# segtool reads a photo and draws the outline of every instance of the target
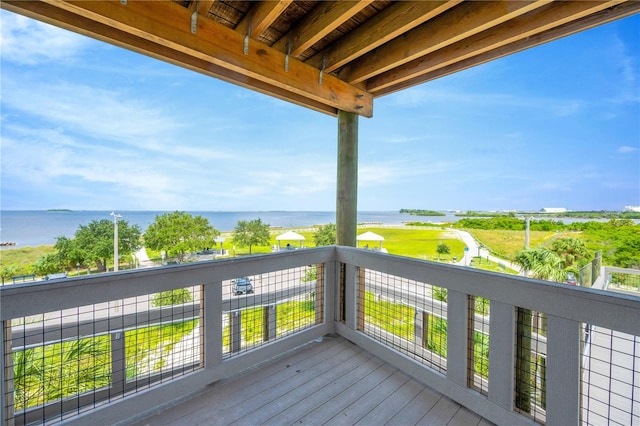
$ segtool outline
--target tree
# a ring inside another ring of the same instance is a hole
[[[315,233],[314,236],[314,240],[316,247],[323,246],[332,245],[336,244],[336,224],[328,224],[326,225],[321,225]]]
[[[546,247],[542,246],[534,249],[527,249],[519,251],[514,258],[514,263],[518,265],[524,270],[529,271],[530,276],[538,279],[562,282],[566,277],[566,272],[564,269],[564,263],[561,257],[557,253]]]
[[[36,275],[43,276],[50,274],[59,272],[65,269],[65,264],[57,253],[55,254],[47,254],[40,257],[38,259],[32,266],[32,270]]]
[[[552,241],[550,249],[560,257],[564,263],[563,268],[570,271],[577,272],[579,266],[581,266],[583,262],[588,260],[591,258],[591,254],[583,241],[577,238],[560,238]]]
[[[239,220],[233,232],[233,243],[241,246],[248,246],[251,254],[252,252],[252,246],[257,245],[265,245],[269,244],[270,240],[269,224],[263,224],[260,218],[251,221]]]
[[[174,257],[179,263],[183,262],[187,254],[193,252],[207,248],[215,245],[215,238],[221,233],[210,225],[208,219],[201,216],[193,216],[185,212],[176,211],[172,213],[165,213],[161,215],[157,215],[154,221],[147,229],[144,235],[145,246],[154,250],[164,250],[169,256]]]
[[[449,246],[444,243],[440,242],[437,246],[436,251],[438,254],[439,255],[438,260],[441,258],[439,257],[445,254],[450,254],[450,250]]]
[[[107,260],[114,257],[114,223],[110,220],[104,219],[99,221],[95,220],[86,225],[80,225],[73,238],[58,237],[55,246],[58,255],[66,268],[71,268],[78,264],[87,264],[95,261],[98,271],[105,271]],[[118,251],[120,255],[125,256],[132,254],[141,247],[141,231],[138,225],[130,226],[126,220],[119,220],[117,224],[118,228]]]

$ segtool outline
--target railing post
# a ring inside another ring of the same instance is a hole
[[[345,326],[355,330],[358,323],[357,315],[358,313],[356,287],[356,267],[348,263],[345,267],[344,283],[345,287],[344,298],[345,320]]]
[[[469,327],[468,295],[457,291],[449,290],[447,294],[447,378],[461,386],[466,387],[467,385],[469,339],[468,341]]]
[[[125,331],[117,331],[111,333],[111,364],[112,382],[111,386],[113,393],[117,395],[123,393],[124,389],[124,385],[126,378],[125,340]]]
[[[204,352],[201,357],[204,362],[205,368],[211,368],[222,363],[223,355],[222,318],[222,281],[203,285],[202,291],[204,296],[201,302],[201,309],[204,309],[204,313],[200,313],[203,320],[200,325],[201,329],[201,344]]]
[[[109,317],[109,326],[111,341],[111,373],[112,379],[111,388],[114,395],[122,394],[124,390],[124,386],[126,378],[125,334],[124,329],[124,318],[122,313],[114,314],[110,312]]]
[[[357,268],[358,273],[357,290],[357,304],[356,308],[357,312],[357,329],[364,332],[365,322],[365,279],[366,269],[362,267]]]
[[[267,306],[263,307],[263,341],[267,341],[272,340],[276,338],[277,330],[277,304],[272,304]]]
[[[424,332],[426,328],[424,325],[425,321],[424,311],[418,308],[414,308],[414,343],[419,347],[424,347]]]
[[[324,321],[333,323],[335,321],[339,320],[336,314],[339,310],[339,291],[340,287],[339,274],[337,262],[333,261],[325,264],[324,290],[323,294],[324,300]]]
[[[0,387],[2,394],[0,409],[0,425],[14,426],[14,387],[12,347],[12,343],[11,320],[1,321],[2,329],[2,345],[3,353],[0,359],[0,380],[2,380]]]
[[[315,324],[321,324],[324,320],[325,296],[324,291],[325,287],[325,264],[316,264],[316,285],[314,295],[314,304],[315,320]]]
[[[513,395],[515,347],[515,325],[516,319],[514,306],[491,299],[490,308],[489,372],[488,389],[488,399],[509,412],[513,411]]]
[[[241,348],[241,311],[234,311],[229,313],[230,319],[230,348],[231,352],[239,352]]]
[[[546,392],[547,406],[546,410],[547,418],[547,424],[578,425],[580,421],[580,382],[581,360],[580,341],[581,323],[548,314],[547,347],[547,377],[546,381],[547,387]]]

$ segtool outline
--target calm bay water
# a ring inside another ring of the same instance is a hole
[[[80,225],[87,225],[90,221],[106,219],[114,220],[109,211],[1,211],[0,216],[0,242],[13,242],[17,244],[6,248],[18,248],[26,246],[51,245],[55,244],[56,238],[61,236],[72,237]],[[208,219],[210,224],[220,231],[232,231],[238,220],[253,220],[258,218],[273,227],[294,228],[306,227],[321,224],[335,223],[335,212],[301,212],[279,211],[257,212],[202,212],[194,211],[189,213],[193,215],[200,215]],[[452,215],[437,217],[417,217],[395,212],[358,212],[358,222],[377,222],[385,224],[400,224],[404,222],[417,220],[438,222],[459,220]],[[116,211],[131,225],[139,225],[143,232],[154,220],[156,216],[166,212],[162,211]]]

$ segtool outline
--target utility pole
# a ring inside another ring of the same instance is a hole
[[[119,266],[118,235],[118,227],[117,222],[118,218],[122,218],[122,215],[118,214],[115,214],[115,212],[113,212],[109,215],[112,215],[114,220],[114,272],[118,271],[119,270]]]

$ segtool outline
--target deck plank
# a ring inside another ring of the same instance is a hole
[[[416,425],[435,426],[445,426],[450,422],[461,407],[459,404],[443,395],[438,401]]]
[[[320,424],[341,425],[415,425],[492,426],[490,422],[400,371],[341,337],[329,337],[320,342],[314,342],[279,359],[239,376],[214,383],[192,398],[133,424],[140,425],[294,425],[316,425]]]
[[[328,371],[338,363],[343,363],[363,350],[354,345],[350,345],[340,352],[321,361],[308,366],[306,368],[300,365],[290,368],[291,374],[287,375],[286,379],[279,378],[274,377],[270,388],[249,398],[240,396],[238,402],[232,405],[227,403],[225,407],[217,407],[214,409],[215,420],[221,424],[231,424],[246,416],[251,411],[259,413],[258,408],[266,407],[279,397],[287,393],[291,390],[292,386],[296,387],[301,385],[314,377],[318,372],[323,373]],[[244,387],[239,393],[241,395],[250,387]],[[223,388],[220,392],[227,393]]]
[[[309,413],[298,421],[298,424],[310,424],[312,425],[323,424],[329,421],[338,413],[345,409],[363,395],[395,372],[393,368],[383,363],[381,366],[370,372],[363,378],[328,400],[319,407]]]
[[[401,412],[403,408],[425,388],[424,385],[412,379],[410,379],[400,388],[385,400],[384,404],[379,404],[357,422],[355,424],[359,426],[367,426],[373,424],[386,424],[392,417]]]
[[[370,389],[364,394],[350,405],[335,416],[330,421],[331,424],[340,425],[351,425],[356,423],[366,415],[378,405],[384,402],[387,398],[409,381],[409,377],[397,369],[392,375],[388,377],[378,385]]]
[[[334,396],[347,386],[362,377],[368,372],[382,365],[382,361],[369,354],[369,358],[364,361],[355,368],[313,393],[308,394],[284,411],[268,420],[267,424],[274,425],[291,424],[297,422],[308,413],[323,404]]]
[[[268,404],[254,408],[250,413],[248,410],[244,418],[250,418],[253,423],[265,423],[275,416],[286,411],[305,395],[313,394],[323,388],[328,384],[338,379],[343,375],[354,369],[372,357],[366,353],[361,352],[350,358],[343,360],[337,359],[327,360],[333,366],[327,370],[316,368],[311,370],[303,380],[289,380],[287,392],[283,392],[278,398],[271,400]],[[242,417],[239,422],[243,421]]]
[[[428,387],[423,387],[420,393],[416,397],[409,401],[405,407],[388,421],[384,424],[392,425],[403,424],[417,424],[425,415],[439,400],[442,396],[441,394]]]

